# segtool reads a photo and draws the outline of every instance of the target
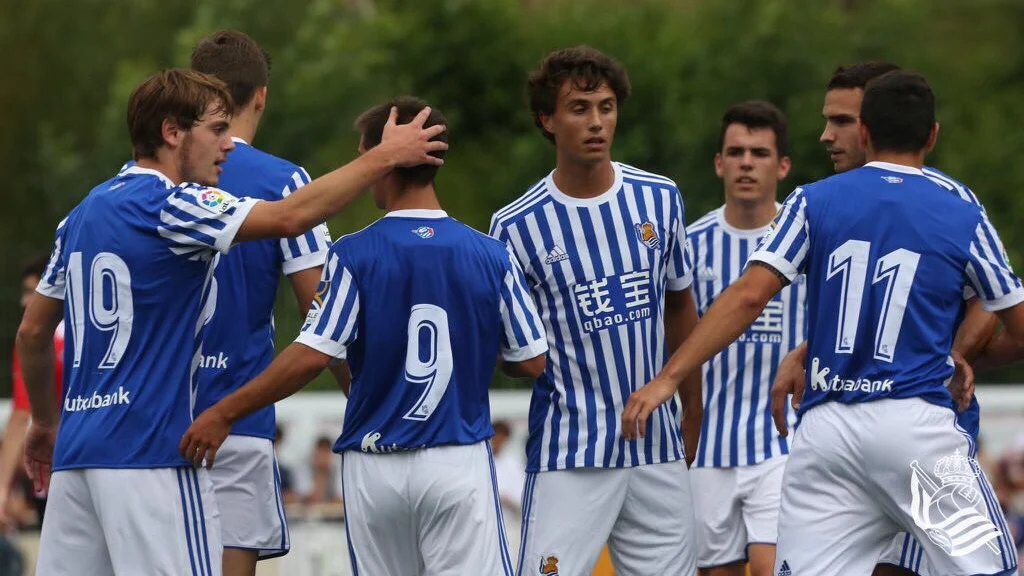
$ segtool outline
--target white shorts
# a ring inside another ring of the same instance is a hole
[[[221,516],[222,543],[225,548],[239,548],[259,551],[260,560],[288,554],[290,546],[289,534],[280,489],[280,477],[272,441],[268,439],[241,435],[229,435],[218,451],[210,475]]]
[[[885,549],[900,530],[910,532],[916,539],[932,572],[946,576],[1016,574],[1017,556],[1003,516],[987,479],[972,459],[974,447],[970,436],[956,427],[954,411],[914,398],[845,405],[832,402],[814,407],[804,415],[793,442],[783,481],[775,573],[791,576],[838,574],[849,576],[869,575]]]
[[[886,548],[879,559],[877,564],[886,564],[903,568],[921,576],[928,576],[928,571],[923,548],[911,534],[906,532],[900,532]]]
[[[205,470],[190,468],[158,468],[154,469],[82,469],[58,471],[52,474],[47,507],[43,523],[35,574],[51,576],[165,575],[218,576],[222,574],[222,548],[220,538],[219,514],[209,477]]]
[[[698,567],[703,569],[747,561],[747,547],[751,544],[776,544],[779,505],[783,473],[788,456],[777,456],[754,465],[725,468],[702,467],[690,469],[690,475],[694,499],[694,510],[697,529]]]
[[[489,443],[485,441],[473,445],[437,447],[389,454],[367,454],[351,451],[343,452],[342,482],[347,534],[353,573],[380,576],[434,575],[439,574],[463,575],[512,576],[513,570],[502,519]]]
[[[650,575],[691,575],[696,573],[696,542],[690,484],[686,462],[677,461],[635,467],[610,469],[590,468],[528,473],[523,497],[523,522],[518,575],[589,576],[606,541],[616,573],[627,576]]]

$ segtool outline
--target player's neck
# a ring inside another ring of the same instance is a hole
[[[769,225],[777,212],[774,198],[769,198],[764,201],[752,202],[731,201],[727,199],[724,210],[724,218],[727,223],[734,228],[742,230],[749,230],[761,228]]]
[[[909,152],[901,152],[884,150],[876,151],[869,148],[866,155],[867,162],[883,162],[912,167],[919,169],[923,168],[925,156],[925,151]]]
[[[581,199],[594,198],[608,191],[615,181],[615,172],[610,160],[594,164],[587,164],[565,160],[559,156],[553,176],[555,184],[560,191],[568,196]]]
[[[423,186],[410,187],[401,191],[391,198],[387,204],[386,209],[389,212],[400,210],[442,210],[441,206],[437,198],[433,184]]]
[[[254,138],[260,121],[261,116],[256,115],[249,107],[232,118],[229,133],[231,137],[240,139],[249,144],[252,144]]]

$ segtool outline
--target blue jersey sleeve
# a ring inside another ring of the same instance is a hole
[[[340,359],[346,358],[347,348],[358,336],[357,320],[360,309],[360,302],[358,289],[351,272],[336,249],[332,249],[310,311],[296,341],[332,357]]]
[[[292,238],[284,238],[280,240],[280,248],[282,255],[282,270],[285,275],[290,275],[300,271],[324,265],[331,245],[330,233],[325,223],[321,224],[299,236]],[[304,169],[298,168],[291,176],[282,189],[282,196],[286,197],[310,182],[310,177]]]
[[[526,287],[526,280],[523,273],[510,250],[508,250],[508,265],[502,285],[500,310],[502,323],[502,357],[507,361],[515,362],[533,358],[547,351],[546,335],[539,315]]]
[[[787,199],[773,222],[771,229],[753,254],[749,257],[748,262],[762,262],[772,267],[782,274],[791,282],[801,273],[805,272],[809,245],[809,228],[806,213],[807,202],[804,188],[797,188]]]
[[[57,227],[54,247],[42,276],[36,288],[37,292],[51,298],[65,300],[65,263],[62,248],[67,217],[59,223]]]
[[[174,254],[192,256],[205,250],[214,250],[225,253],[230,249],[238,230],[248,214],[259,200],[244,197],[240,198],[218,189],[186,184],[171,191],[160,211],[158,233],[170,243],[170,248]]]
[[[984,309],[991,311],[1003,310],[1024,301],[1024,289],[1019,278],[1014,273],[1009,263],[1002,243],[997,233],[984,212],[980,212],[980,218],[969,246],[969,258],[966,267],[966,272],[971,285],[982,301]]]
[[[685,219],[682,198],[676,190],[672,197],[673,228],[670,249],[667,282],[667,290],[672,291],[681,291],[691,286],[693,281],[692,271],[693,267],[692,259],[687,248],[688,241],[685,226]]]

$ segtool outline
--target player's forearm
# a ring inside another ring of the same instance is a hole
[[[259,203],[254,207],[236,235],[236,242],[266,238],[277,238],[298,236],[324,222],[330,217],[340,212],[361,194],[366,189],[393,169],[396,164],[385,145],[381,145],[369,151],[347,164],[315,180],[280,201]]]
[[[283,350],[263,372],[251,381],[223,399],[212,408],[218,410],[230,424],[245,416],[285,398],[297,392],[320,373],[328,365],[329,357],[302,344],[294,343]]]
[[[1005,332],[1001,332],[989,342],[987,346],[972,363],[976,370],[981,370],[999,367],[1014,363],[1024,358],[1024,343],[1012,338]]]
[[[32,417],[37,423],[47,426],[57,426],[59,411],[53,386],[54,378],[54,361],[53,330],[47,331],[44,326],[28,325],[24,321],[16,337],[16,348],[24,381],[31,406]]]
[[[351,374],[347,362],[343,361],[342,362],[329,364],[329,369],[333,375],[340,390],[348,397],[350,392],[351,382]]]
[[[973,298],[967,303],[968,307],[963,320],[957,332],[952,349],[959,353],[969,362],[974,362],[984,351],[989,342],[993,339],[998,325],[998,320],[995,314],[985,311],[982,307],[979,298]]]
[[[0,447],[0,489],[9,488],[21,461],[25,438],[25,434],[29,423],[29,412],[25,410],[12,410],[5,429]]]
[[[670,358],[660,375],[681,386],[684,379],[689,377],[716,354],[733,342],[755,321],[771,298],[781,287],[781,281],[773,292],[758,285],[759,279],[750,275],[761,276],[770,273],[759,267],[752,267],[736,282],[724,291],[698,323],[685,341]]]

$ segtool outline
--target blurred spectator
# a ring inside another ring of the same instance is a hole
[[[45,504],[45,496],[35,495],[21,465],[24,440],[30,417],[30,406],[24,382],[21,376],[17,355],[15,353],[12,366],[12,411],[4,431],[3,439],[0,445],[0,520],[9,530],[29,524],[41,525]],[[48,257],[41,255],[27,261],[22,268],[20,305],[23,311],[26,307],[46,268]],[[63,366],[63,346],[64,342],[63,323],[54,334],[56,397],[60,403]],[[26,510],[26,500],[29,506]]]
[[[283,501],[286,506],[300,502],[295,487],[295,478],[291,467],[278,461],[277,465],[279,475],[281,492]],[[279,446],[283,442],[284,434],[283,429],[278,423],[276,430],[274,444],[275,452],[278,452]]]
[[[308,505],[337,505],[324,508],[325,513],[333,513],[336,508],[340,515],[340,506],[342,502],[340,459],[332,450],[332,442],[327,436],[321,436],[317,440],[311,456],[308,476],[302,487],[297,490],[302,496],[302,502]]]

